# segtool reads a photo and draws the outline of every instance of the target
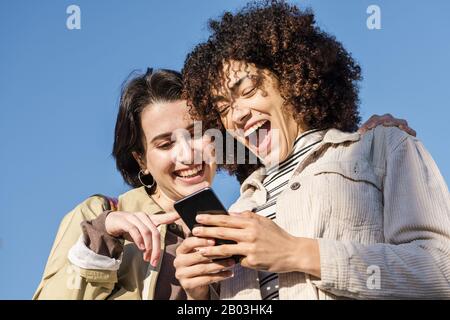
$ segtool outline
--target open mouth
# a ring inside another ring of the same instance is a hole
[[[173,173],[176,178],[181,180],[187,183],[192,184],[200,182],[204,180],[205,167],[206,165],[203,161],[202,164],[190,166],[190,167],[185,169],[175,170]]]
[[[271,124],[269,120],[261,120],[245,131],[244,136],[248,146],[255,152],[259,155],[267,155],[269,151],[271,142]]]

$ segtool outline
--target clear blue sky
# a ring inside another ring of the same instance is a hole
[[[120,86],[131,70],[149,67],[180,69],[189,50],[207,36],[206,21],[226,10],[241,7],[246,1],[204,0],[187,1],[57,0],[34,1],[14,0],[0,0],[0,169],[0,299],[30,299],[38,284],[59,223],[63,216],[90,194],[101,193],[116,196],[128,189],[115,169],[115,165],[110,155]],[[450,181],[449,112],[450,88],[448,79],[450,68],[450,1],[370,0],[316,0],[294,2],[302,5],[309,5],[316,11],[318,24],[341,40],[361,65],[365,77],[361,89],[361,109],[364,120],[374,113],[381,114],[388,112],[408,120],[433,156],[446,180]],[[228,206],[238,195],[238,184],[226,175],[219,175],[214,187]],[[66,9],[71,3],[81,7],[81,30],[67,30],[66,25]],[[381,30],[370,30],[366,27],[367,7],[376,3],[381,9]]]

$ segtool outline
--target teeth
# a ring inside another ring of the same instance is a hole
[[[268,120],[263,120],[256,123],[251,127],[245,131],[244,136],[245,137],[247,137],[248,136],[254,132],[259,128],[265,124]]]
[[[177,176],[184,177],[189,177],[197,175],[202,169],[202,165],[198,165],[193,168],[189,169],[179,170],[174,172]]]

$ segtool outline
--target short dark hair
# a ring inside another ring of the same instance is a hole
[[[358,106],[358,82],[361,78],[361,71],[359,66],[341,44],[332,36],[322,31],[316,26],[313,12],[309,10],[300,10],[297,6],[288,4],[284,1],[266,0],[267,1],[252,2],[236,13],[226,12],[217,20],[209,20],[209,29],[211,33],[207,41],[196,46],[186,59],[183,71],[184,87],[184,95],[195,117],[202,120],[205,127],[215,127],[224,130],[219,113],[214,109],[212,92],[221,87],[223,76],[223,64],[231,59],[254,64],[260,69],[267,69],[278,77],[280,92],[287,104],[293,107],[293,116],[297,122],[303,124],[307,129],[320,128],[335,128],[345,131],[355,131],[360,121]],[[248,164],[219,165],[242,180],[257,166]]]
[[[144,108],[153,103],[160,102],[172,102],[181,99],[182,91],[182,78],[179,72],[171,70],[161,69],[154,72],[149,68],[145,74],[134,76],[132,75],[122,86],[119,108],[115,128],[114,142],[112,154],[116,162],[116,166],[126,183],[133,187],[137,187],[142,186],[138,178],[138,174],[140,170],[139,164],[134,158],[132,154],[133,151],[141,155],[145,155],[145,136],[142,128],[141,119],[141,114]]]

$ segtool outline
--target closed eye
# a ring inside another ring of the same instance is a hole
[[[222,104],[218,106],[217,105],[217,109],[220,115],[224,115],[228,112],[229,108],[229,105],[227,104]]]
[[[256,87],[254,86],[250,86],[252,87],[245,88],[242,92],[242,96],[247,97],[251,97],[256,91]]]
[[[174,141],[168,141],[170,142],[163,143],[157,146],[158,149],[167,150],[172,148],[174,144]]]

